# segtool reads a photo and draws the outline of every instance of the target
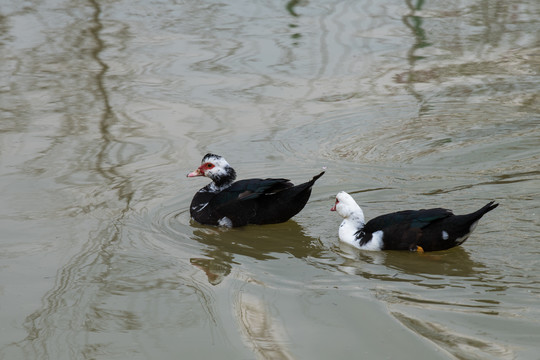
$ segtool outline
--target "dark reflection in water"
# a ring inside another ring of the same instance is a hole
[[[533,181],[540,176],[540,171],[536,171],[532,170],[534,171],[529,171],[513,173],[509,173],[497,175],[492,176],[492,180],[482,182],[456,186],[452,187],[447,187],[443,189],[435,189],[423,194],[427,195],[434,195],[454,192],[479,186],[492,185],[497,185],[512,184],[516,183]],[[536,195],[531,193],[525,196],[527,197],[531,197]]]
[[[512,351],[495,342],[486,342],[474,337],[452,332],[443,326],[432,322],[421,321],[417,318],[411,317],[399,312],[392,313],[399,321],[412,330],[436,343],[449,352],[458,359],[476,359],[483,358],[488,354],[493,357],[502,358],[513,358]]]
[[[300,4],[301,4],[302,0],[289,0],[286,4],[286,8],[290,15],[295,16],[293,17],[297,17],[300,16],[296,13],[295,8],[297,6]]]
[[[192,221],[192,226],[199,229],[194,231],[194,238],[205,246],[203,254],[206,258],[192,258],[191,263],[200,268],[207,274],[209,282],[214,285],[218,284],[230,273],[232,265],[237,264],[234,257],[245,256],[261,261],[278,259],[278,254],[288,254],[299,259],[310,257],[318,258],[323,251],[320,241],[311,237],[304,235],[303,229],[293,220],[281,224],[258,226],[249,226],[242,228],[225,229],[206,227],[197,224]]]
[[[426,78],[419,78],[420,73],[414,70],[416,62],[423,59],[423,56],[416,55],[417,51],[431,45],[427,40],[426,31],[422,28],[423,18],[414,14],[421,10],[425,0],[418,0],[414,3],[410,0],[406,0],[405,3],[410,10],[409,14],[403,16],[402,20],[404,25],[411,30],[414,38],[414,42],[407,52],[407,57],[409,64],[409,71],[405,74],[400,74],[396,76],[396,81],[405,83],[408,91],[417,99],[420,106],[419,115],[421,115],[429,109],[429,105],[425,104],[424,96],[413,88],[416,82],[423,82],[427,80]]]
[[[432,45],[427,41],[426,31],[422,27],[423,20],[421,16],[416,16],[414,12],[422,10],[422,6],[424,5],[424,0],[417,0],[413,5],[413,1],[409,0],[406,0],[405,3],[409,9],[410,9],[411,13],[403,17],[403,22],[412,32],[414,36],[415,42],[411,47],[408,53],[408,58],[411,65],[415,62],[424,58],[423,56],[419,56],[415,55],[415,51]],[[409,80],[414,82],[414,78]]]
[[[59,269],[54,287],[43,297],[43,307],[27,317],[25,324],[28,334],[25,340],[16,345],[31,354],[30,348],[40,358],[59,358],[61,353],[60,346],[74,346],[74,340],[80,331],[101,331],[105,323],[114,324],[115,328],[126,330],[141,327],[137,315],[129,311],[107,309],[95,304],[101,293],[107,293],[109,272],[115,267],[115,245],[119,241],[120,228],[104,222],[102,227],[91,231],[89,239],[83,239],[84,243],[81,250]],[[103,26],[100,19],[101,15],[100,5],[97,1],[89,0],[90,15],[87,22],[78,22],[78,28],[70,26],[66,31],[65,47],[70,55],[86,59],[87,64],[97,64],[97,71],[88,71],[85,76],[93,90],[81,105],[88,108],[92,115],[81,119],[81,124],[76,128],[83,129],[88,125],[83,122],[94,122],[97,117],[100,138],[92,145],[93,158],[85,159],[85,163],[93,176],[97,175],[103,179],[103,185],[110,190],[109,195],[118,200],[115,204],[116,209],[111,222],[120,222],[129,209],[133,194],[129,176],[123,175],[119,169],[133,160],[119,156],[126,144],[114,136],[111,130],[118,120],[110,104],[110,98],[105,82],[108,66],[100,57],[107,48],[101,37]],[[74,168],[72,173],[59,176],[63,182],[72,183],[71,177],[77,177],[78,168]],[[64,140],[62,134],[53,145],[60,145]],[[66,130],[73,127],[69,118],[65,125]],[[97,207],[107,207],[103,202]],[[51,148],[46,151],[53,153],[55,149]],[[86,40],[78,43],[79,37]],[[74,129],[67,133],[76,133]]]
[[[340,251],[348,260],[341,265],[350,269],[351,266],[355,267],[354,273],[368,279],[395,281],[410,281],[422,286],[446,286],[448,283],[440,285],[435,285],[423,282],[423,279],[432,279],[436,278],[441,279],[445,277],[476,277],[485,268],[484,264],[471,258],[467,251],[460,247],[451,250],[421,254],[393,251],[378,252],[356,251],[350,249],[345,245],[341,245]],[[363,264],[377,265],[365,271]],[[379,273],[372,270],[378,270],[382,271]],[[416,277],[413,280],[409,275]]]

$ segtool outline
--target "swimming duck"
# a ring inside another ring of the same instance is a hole
[[[287,179],[282,178],[250,179],[236,181],[236,172],[222,156],[209,153],[204,156],[200,166],[186,176],[190,177],[205,176],[213,181],[198,191],[193,198],[190,207],[190,213],[192,218],[201,224],[216,225],[228,227],[236,227],[251,224],[269,224],[285,222],[302,210],[310,197],[313,184],[323,175],[324,171],[314,177],[308,182],[295,186]]]
[[[492,201],[480,209],[472,213],[464,215],[454,215],[451,210],[440,208],[401,211],[379,216],[365,223],[364,215],[362,210],[350,194],[342,191],[337,194],[335,204],[331,209],[341,215],[344,219],[339,228],[339,236],[340,240],[357,248],[365,250],[406,250],[422,252],[427,251],[445,250],[460,245],[465,242],[476,226],[481,217],[488,212],[496,208],[498,204]]]

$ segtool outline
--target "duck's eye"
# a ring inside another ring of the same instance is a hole
[[[207,163],[206,166],[207,169],[210,169],[214,167],[215,165],[211,163]]]

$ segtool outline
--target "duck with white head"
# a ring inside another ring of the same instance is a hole
[[[454,215],[450,209],[436,208],[416,210],[406,210],[383,215],[374,218],[366,223],[363,212],[352,196],[342,190],[337,194],[335,203],[331,210],[336,212],[344,218],[339,229],[339,237],[341,241],[363,250],[405,250],[422,252],[427,251],[445,250],[462,244],[470,235],[483,215],[497,207],[498,203],[490,202],[480,209],[472,213],[464,215]]]

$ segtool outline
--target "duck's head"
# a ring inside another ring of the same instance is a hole
[[[335,211],[341,216],[346,219],[357,220],[364,223],[364,217],[363,212],[352,196],[345,192],[341,190],[336,196],[335,205],[329,210]]]
[[[203,158],[199,167],[194,171],[187,174],[187,177],[205,176],[211,179],[217,186],[221,186],[226,185],[231,183],[235,180],[236,176],[235,171],[223,157],[215,154],[207,153]]]

